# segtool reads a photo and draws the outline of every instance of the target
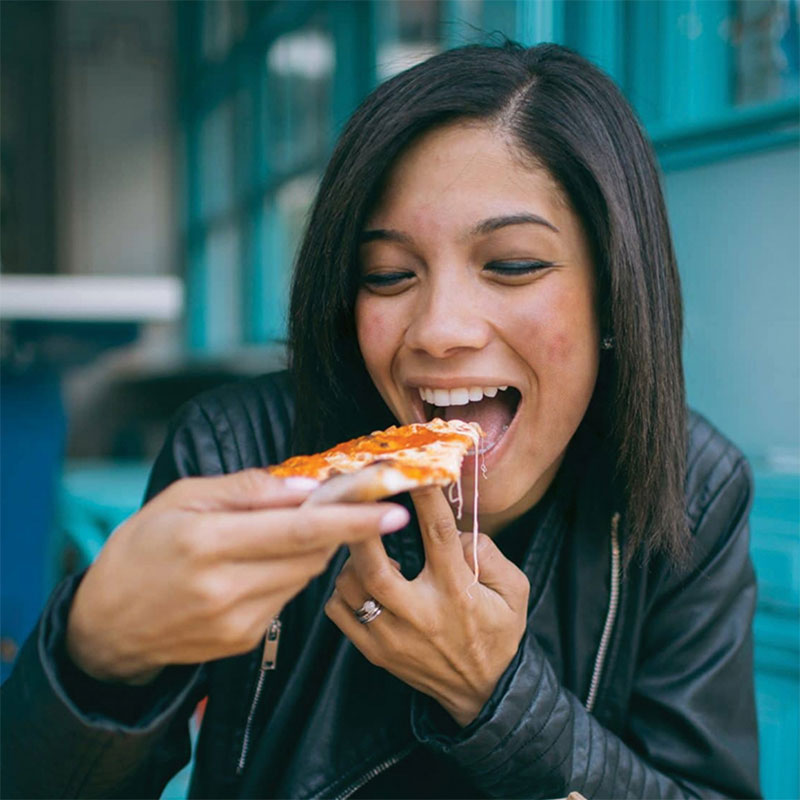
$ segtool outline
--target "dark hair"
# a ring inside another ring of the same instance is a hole
[[[324,175],[295,268],[290,309],[291,364],[297,392],[296,442],[300,451],[311,451],[393,422],[367,373],[357,345],[353,311],[359,283],[358,248],[360,235],[390,167],[412,140],[431,128],[461,119],[482,120],[510,132],[522,152],[544,166],[562,187],[583,224],[594,252],[599,290],[602,334],[614,336],[614,349],[604,354],[590,412],[616,450],[617,475],[626,497],[626,560],[636,553],[664,552],[679,563],[686,554],[687,530],[683,496],[686,465],[686,409],[681,353],[682,317],[679,278],[654,156],[627,101],[606,75],[575,52],[549,43],[526,49],[511,42],[499,47],[473,45],[445,52],[392,78],[370,94],[348,122]]]

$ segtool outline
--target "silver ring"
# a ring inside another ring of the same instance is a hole
[[[353,612],[357,620],[363,624],[367,624],[375,620],[381,613],[383,609],[382,605],[377,601],[371,598],[370,598],[357,610]]]

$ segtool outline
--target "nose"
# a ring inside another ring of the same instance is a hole
[[[477,299],[468,287],[441,282],[419,293],[412,317],[405,334],[405,344],[413,350],[420,351],[437,358],[447,357],[463,350],[479,350],[487,345],[491,336],[491,326]]]

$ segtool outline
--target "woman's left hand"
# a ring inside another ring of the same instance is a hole
[[[385,669],[414,688],[436,699],[461,726],[466,726],[478,715],[516,652],[526,626],[529,580],[512,562],[505,558],[490,538],[480,533],[478,545],[479,582],[475,584],[473,571],[472,534],[458,532],[452,511],[442,491],[435,487],[412,491],[422,534],[426,563],[419,575],[410,582],[404,578],[378,538],[351,545],[351,554],[337,579],[336,588],[326,606],[326,613],[370,662]],[[371,622],[362,625],[353,613],[372,597],[384,607],[381,614]]]

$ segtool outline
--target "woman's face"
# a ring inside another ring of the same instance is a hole
[[[483,445],[487,480],[479,479],[481,529],[491,534],[535,504],[551,483],[592,396],[599,364],[599,336],[594,268],[583,226],[546,170],[525,165],[505,134],[489,127],[462,122],[428,132],[399,159],[389,176],[382,198],[366,223],[361,249],[362,284],[355,303],[359,345],[372,380],[389,407],[402,424],[439,417],[479,421],[487,435]],[[473,487],[474,459],[466,458],[461,476],[466,498]]]

